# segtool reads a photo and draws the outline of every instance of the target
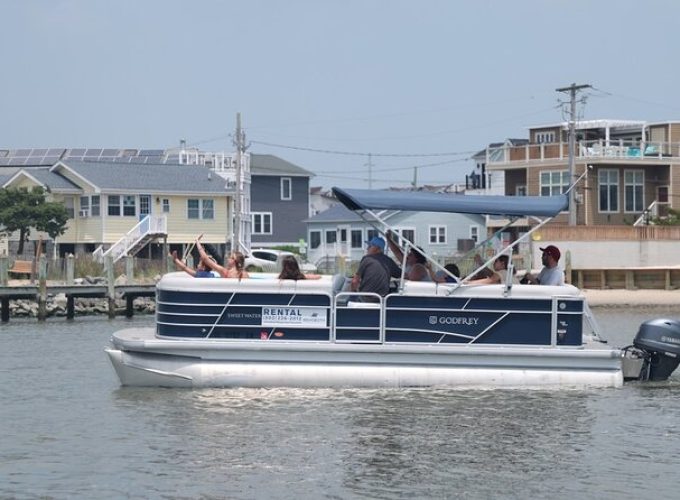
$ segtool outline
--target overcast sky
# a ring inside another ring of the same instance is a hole
[[[473,166],[469,156],[487,144],[510,137],[526,138],[528,126],[563,121],[555,89],[572,83],[593,85],[583,109],[583,118],[639,119],[651,121],[680,119],[678,82],[680,2],[672,0],[614,1],[550,0],[537,1],[343,0],[180,1],[163,0],[0,0],[0,148],[59,147],[125,147],[164,148],[178,145],[180,138],[209,151],[230,150],[236,112],[241,112],[251,152],[275,154],[317,174],[311,185],[355,187],[368,186],[368,153],[372,153],[372,187],[409,185],[418,166],[418,183],[448,183],[462,180]]]

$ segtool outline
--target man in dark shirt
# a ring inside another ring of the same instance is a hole
[[[368,245],[366,254],[362,259],[358,269],[352,280],[351,287],[353,291],[376,293],[381,296],[389,294],[390,277],[399,278],[401,275],[401,269],[397,266],[395,262],[384,254],[385,244],[385,240],[380,237],[376,236],[366,243]],[[367,302],[378,302],[377,297],[365,296],[361,300]]]

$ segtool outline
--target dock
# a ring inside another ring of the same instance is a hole
[[[35,300],[38,304],[38,319],[43,320],[47,318],[46,304],[48,295],[64,294],[67,298],[66,309],[66,319],[73,319],[75,315],[75,298],[97,298],[108,299],[108,315],[110,319],[116,316],[116,309],[115,302],[117,297],[123,298],[126,302],[125,311],[125,317],[132,317],[134,313],[133,304],[135,298],[142,297],[155,297],[155,284],[147,285],[78,285],[48,284],[50,285],[30,284],[32,285],[4,286],[0,287],[0,322],[8,322],[10,317],[10,300]]]

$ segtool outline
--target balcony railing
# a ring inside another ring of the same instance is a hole
[[[680,143],[619,140],[601,140],[591,141],[577,141],[575,149],[575,157],[582,159],[623,159],[633,161],[652,159],[665,159],[669,158],[680,159]],[[568,143],[556,143],[528,144],[520,146],[504,146],[492,148],[487,148],[487,165],[511,163],[516,162],[537,162],[549,160],[567,160],[569,155]]]

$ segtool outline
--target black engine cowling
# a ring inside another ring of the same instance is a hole
[[[647,321],[641,324],[632,345],[650,355],[641,373],[641,378],[647,380],[666,380],[680,363],[680,321],[660,318]]]

